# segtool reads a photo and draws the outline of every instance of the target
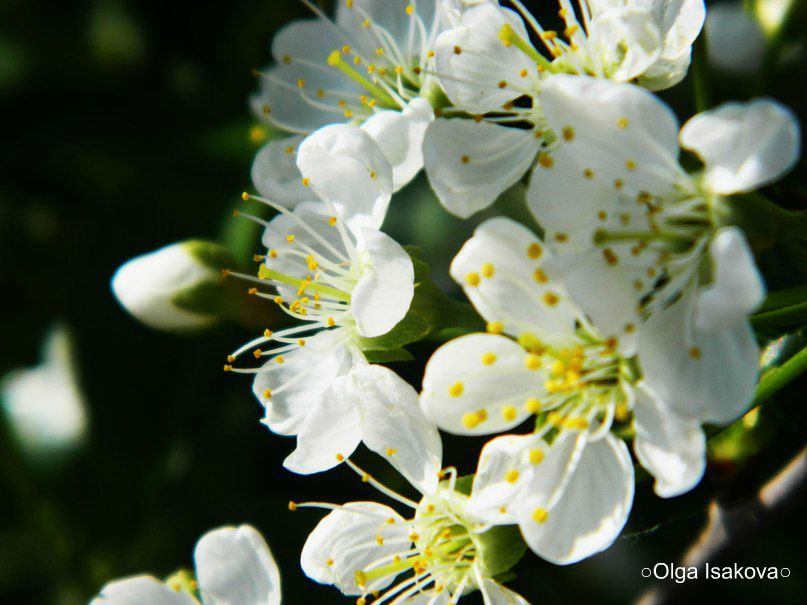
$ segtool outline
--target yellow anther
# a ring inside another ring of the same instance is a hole
[[[702,352],[700,348],[698,347],[691,347],[689,350],[689,355],[693,360],[697,360],[701,358],[702,356]]]
[[[473,272],[466,274],[465,279],[467,285],[474,286],[478,286],[480,282],[480,277],[478,273]]]
[[[498,357],[492,352],[488,352],[482,355],[481,360],[484,365],[491,365],[495,363]]]
[[[471,159],[470,156],[466,155],[462,155],[461,157],[461,161],[463,164],[467,164],[469,163]]]
[[[262,108],[262,113],[266,115],[268,115],[271,113],[271,109],[269,105],[263,105]]]
[[[258,359],[262,356],[262,352],[261,349],[255,349],[253,352],[254,357],[257,359]]]
[[[585,430],[589,428],[589,423],[587,419],[582,417],[568,418],[565,424],[568,428],[580,430]]]
[[[508,84],[506,80],[501,80],[500,82],[499,80],[498,86],[501,90],[502,89],[506,88]]]
[[[529,353],[525,358],[524,363],[526,368],[532,370],[538,370],[541,366],[541,360],[539,356],[535,354]]]
[[[367,578],[364,572],[360,570],[355,570],[355,579],[356,583],[360,588],[365,589],[366,585]]]
[[[306,177],[304,177],[301,182],[302,182],[302,185],[307,187],[310,186],[311,182],[310,178]]]
[[[382,545],[384,544],[384,540],[382,536],[381,535],[377,535],[376,537],[376,541],[378,545]]]
[[[279,296],[274,297],[273,302],[279,305],[283,304],[284,300],[281,296],[277,295]]]
[[[539,507],[533,510],[532,517],[533,521],[539,524],[543,524],[547,521],[549,514],[547,510]]]
[[[552,167],[554,163],[553,159],[550,155],[545,152],[541,152],[538,157],[538,161],[539,165],[543,168],[548,169]]]
[[[343,454],[339,453],[337,453],[335,457],[338,462],[340,462],[344,461],[345,458]]]
[[[365,597],[358,597],[356,601],[356,605],[366,605],[367,602]]]
[[[536,242],[534,242],[528,246],[527,251],[527,255],[529,258],[534,260],[539,258],[542,254],[543,250],[540,244]]]
[[[350,9],[351,8],[353,8],[354,4],[354,0],[346,0],[346,7]]]
[[[541,283],[547,283],[549,280],[544,270],[540,268],[536,268],[533,273],[533,277],[536,282]]]
[[[254,288],[248,288],[247,293],[250,295],[257,295],[258,292],[257,288],[252,287]]]
[[[481,268],[482,275],[486,278],[492,278],[495,272],[494,265],[491,263],[484,263]]]
[[[241,194],[242,200],[247,201],[250,199],[250,195],[248,192],[244,192]]]
[[[275,357],[274,360],[277,364],[282,365],[284,362],[285,361],[282,355],[279,355]]]
[[[407,15],[411,16],[414,13],[415,9],[414,5],[410,4],[408,4],[405,10]]]
[[[223,367],[223,371],[228,372],[232,370],[232,366],[228,364],[225,364]]]
[[[530,464],[536,465],[542,462],[545,456],[542,450],[538,448],[530,449],[529,456],[529,460]]]
[[[394,68],[394,72],[399,75],[403,74],[404,72],[404,68],[401,66],[397,66]]]
[[[301,338],[297,342],[298,346],[302,347],[306,345],[306,340]]]
[[[291,511],[296,511],[297,509],[297,504],[293,501],[289,501],[288,505],[288,509]]]
[[[269,252],[269,256],[272,258],[276,258],[278,255],[277,251],[272,249],[270,249]]]
[[[433,58],[435,57],[435,53],[433,50],[429,50],[428,52],[427,50],[427,58]]]
[[[500,322],[494,321],[486,323],[486,332],[493,334],[502,334],[504,330],[504,325]]]
[[[524,406],[525,410],[529,413],[536,414],[541,411],[543,406],[539,400],[535,398],[529,398],[525,401]]]
[[[557,32],[556,32],[552,30],[546,30],[540,34],[540,37],[545,40],[549,41],[553,40],[557,38]]]
[[[520,476],[519,471],[515,469],[510,469],[505,474],[505,480],[509,483],[513,483],[517,482]]]
[[[427,513],[431,514],[434,513],[435,509],[435,506],[432,504],[428,504],[427,507]]]
[[[549,306],[554,306],[558,303],[559,299],[558,295],[552,292],[546,292],[543,296],[544,302]]]
[[[391,525],[395,523],[396,521],[394,517],[390,517],[386,519],[386,523]]]
[[[270,389],[266,389],[263,393],[263,397],[266,399],[271,399],[272,393]]]
[[[501,414],[504,421],[510,422],[515,420],[517,416],[517,411],[515,407],[511,405],[506,405],[502,407]]]
[[[385,52],[384,48],[380,47],[378,47],[375,51],[378,56],[380,56],[384,54]]]
[[[583,174],[585,178],[590,179],[594,178],[594,172],[589,168],[587,168],[583,170]]]
[[[488,416],[487,411],[482,409],[472,412],[465,413],[462,417],[462,423],[465,427],[470,429],[475,427],[487,420]]]
[[[547,417],[547,421],[551,424],[555,426],[559,426],[563,423],[564,417],[558,412],[550,412]]]
[[[313,256],[309,255],[306,259],[308,269],[313,271],[317,269],[318,267],[318,263],[314,258]]]
[[[336,225],[337,221],[337,217],[335,216],[330,216],[328,220],[328,224],[332,227]]]
[[[617,121],[617,126],[621,129],[625,129],[629,126],[629,122],[628,118],[624,117],[620,117]]]
[[[414,542],[418,540],[419,540],[420,536],[415,532],[413,532],[408,536],[410,540]]]
[[[550,370],[553,375],[557,376],[565,373],[566,369],[566,365],[563,361],[557,360],[552,363]]]
[[[625,166],[627,170],[631,170],[631,171],[636,169],[636,162],[633,160],[629,159],[625,161]]]
[[[344,116],[347,118],[349,118],[353,117],[353,111],[350,109],[346,109],[344,112]]]
[[[572,141],[574,138],[575,132],[573,127],[569,126],[562,128],[562,135],[565,141]]]
[[[622,189],[624,185],[624,181],[621,179],[615,179],[614,182],[614,187],[617,191]]]
[[[298,79],[297,82],[297,86],[300,88],[304,88],[306,84],[306,81],[303,79]]]
[[[387,456],[391,456],[390,457],[396,454],[397,452],[396,448],[388,447],[386,451]]]
[[[519,75],[523,78],[527,76],[528,74],[528,70],[525,68],[519,72]]]
[[[367,18],[365,18],[362,22],[362,26],[366,28],[367,28],[371,25],[371,21]]]
[[[457,381],[449,387],[448,392],[451,397],[459,397],[463,393],[464,389],[464,385],[461,381]]]
[[[335,325],[335,321],[333,317],[328,317],[326,322],[328,327],[332,327]]]

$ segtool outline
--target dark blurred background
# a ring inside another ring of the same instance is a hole
[[[240,260],[259,252],[257,232],[235,225],[228,215],[249,183],[250,160],[261,142],[276,134],[256,124],[246,104],[255,82],[250,70],[268,63],[268,45],[275,31],[290,20],[307,15],[304,5],[292,0],[244,0],[208,3],[118,0],[56,2],[4,0],[0,1],[0,111],[3,115],[0,190],[0,269],[3,327],[0,339],[0,375],[40,363],[42,342],[57,324],[69,335],[87,423],[82,437],[69,448],[32,447],[19,441],[11,413],[0,416],[0,603],[73,605],[87,602],[108,580],[145,571],[164,577],[181,567],[192,568],[191,551],[200,534],[218,525],[247,522],[263,531],[281,567],[285,603],[348,603],[335,589],[312,584],[299,570],[299,550],[321,515],[313,511],[288,512],[288,499],[340,501],[382,498],[345,468],[308,478],[287,473],[280,465],[294,441],[270,434],[259,422],[263,411],[251,395],[249,379],[220,371],[224,356],[273,319],[265,308],[245,306],[243,322],[230,322],[195,337],[164,334],[142,327],[118,306],[108,284],[116,268],[129,258],[191,236],[223,240]],[[640,569],[658,562],[676,562],[704,525],[710,500],[741,504],[805,445],[805,381],[796,382],[714,444],[708,477],[693,493],[668,501],[654,497],[650,480],[640,482],[629,526],[612,549],[583,563],[560,569],[529,555],[518,565],[512,586],[535,603],[629,603],[655,582],[641,577]],[[703,42],[696,49],[698,64],[684,83],[665,95],[684,120],[695,112],[696,100],[709,104],[767,94],[805,114],[804,4],[797,1],[788,22],[770,46],[759,70],[735,75],[707,67]],[[750,537],[731,562],[790,567],[791,578],[777,581],[700,581],[688,602],[798,603],[806,592],[803,513],[797,507]],[[475,223],[462,223],[442,211],[420,179],[398,197],[386,227],[402,242],[421,246],[437,280],[448,289],[447,264]],[[773,288],[805,283],[807,264],[803,250],[768,250],[760,261]],[[445,462],[472,472],[483,440],[446,438]],[[767,194],[790,209],[805,209],[804,166]],[[371,454],[361,450],[355,458],[397,489],[408,488]],[[522,215],[515,190],[492,211]],[[400,363],[394,367],[417,386],[423,365]],[[552,18],[557,8],[553,2],[534,2],[535,13]],[[438,343],[420,343],[413,351],[425,360]]]

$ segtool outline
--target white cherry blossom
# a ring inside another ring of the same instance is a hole
[[[278,567],[265,541],[258,531],[247,525],[236,527],[224,527],[207,532],[197,543],[194,555],[196,566],[196,581],[181,582],[177,579],[163,582],[147,574],[108,583],[90,605],[220,605],[225,603],[236,605],[281,605],[281,583]]]
[[[442,12],[438,0],[339,0],[333,21],[312,3],[306,2],[317,18],[291,22],[276,35],[272,44],[273,65],[259,74],[261,89],[251,100],[254,111],[272,124],[292,133],[307,134],[329,124],[350,123],[361,125],[381,145],[392,165],[396,190],[407,183],[423,168],[422,141],[427,126],[434,118],[432,103],[438,103],[443,91],[433,73],[435,37],[443,30]],[[253,165],[253,182],[261,194],[290,207],[306,198],[303,191],[296,184],[300,177],[293,164],[300,137],[292,137],[269,142],[258,154]]]
[[[384,494],[411,511],[406,517],[391,507],[372,501],[349,502],[343,505],[315,502],[290,504],[290,509],[310,507],[332,510],[312,531],[302,551],[301,564],[306,575],[319,583],[332,585],[348,596],[357,596],[359,605],[368,604],[370,594],[375,595],[374,604],[439,605],[455,604],[466,594],[479,590],[486,605],[530,605],[524,598],[496,582],[492,577],[506,571],[496,559],[496,547],[513,547],[510,543],[495,544],[487,524],[467,512],[469,497],[456,489],[456,470],[439,471],[440,458],[424,461],[430,470],[429,477],[436,481],[413,481],[422,497],[416,502],[391,490],[348,460],[349,466]],[[436,479],[447,475],[448,479],[437,483]]]
[[[622,339],[629,331],[634,344],[636,330],[642,323],[638,354],[649,385],[676,411],[702,421],[724,423],[735,419],[749,404],[758,370],[758,349],[747,319],[763,300],[764,287],[744,235],[737,227],[722,226],[721,217],[732,209],[732,194],[748,192],[776,180],[793,166],[799,154],[799,127],[791,112],[772,100],[760,99],[744,104],[730,103],[694,117],[678,132],[677,120],[663,102],[639,88],[589,78],[558,76],[546,85],[542,99],[549,125],[568,134],[552,151],[553,163],[531,182],[527,197],[534,215],[545,229],[547,242],[566,262],[565,282],[571,294],[602,329]],[[704,170],[690,175],[678,163],[679,144],[699,155]],[[679,385],[657,383],[676,375]]]
[[[256,276],[232,274],[256,283],[249,293],[272,302],[299,323],[277,331],[269,331],[230,354],[225,370],[255,375],[253,391],[266,409],[265,424],[275,433],[297,436],[297,448],[287,459],[284,466],[298,473],[320,472],[337,464],[335,453],[349,454],[362,442],[384,456],[394,449],[400,459],[414,461],[412,449],[439,453],[439,435],[419,411],[415,390],[388,368],[369,364],[362,353],[362,342],[389,333],[406,315],[414,294],[414,268],[410,256],[397,242],[379,230],[391,195],[392,168],[379,147],[365,132],[355,126],[335,125],[321,129],[302,142],[296,162],[304,175],[305,186],[318,201],[303,202],[291,211],[269,200],[255,197],[281,213],[269,223],[250,215],[242,215],[265,225],[263,242],[267,250]],[[250,351],[254,358],[267,361],[259,368],[233,367],[238,357]],[[413,466],[408,473],[418,478],[423,470]],[[264,285],[272,287],[274,292],[263,292]]]
[[[556,73],[586,74],[622,82],[634,81],[653,89],[669,87],[684,78],[689,62],[692,43],[703,25],[704,9],[702,0],[582,1],[577,12],[570,0],[558,2],[565,27],[562,36],[541,26],[519,1],[514,1],[515,11],[491,2],[461,5],[453,9],[453,27],[439,35],[436,42],[436,70],[454,107],[476,117],[473,121],[464,118],[438,119],[428,128],[424,142],[425,167],[430,181],[441,202],[451,212],[464,218],[490,205],[502,191],[519,180],[536,161],[543,166],[552,159],[541,149],[563,133],[547,129],[542,109],[541,90]],[[530,40],[531,33],[544,47],[540,51]]]

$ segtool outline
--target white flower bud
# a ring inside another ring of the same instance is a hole
[[[216,269],[202,262],[205,257],[203,247],[218,247],[211,243],[196,241],[185,241],[170,245],[153,252],[131,259],[119,268],[112,279],[112,290],[122,306],[141,322],[155,329],[169,331],[193,330],[207,326],[216,321],[216,316],[210,313],[194,312],[177,303],[177,297],[201,286],[218,283],[220,278]]]

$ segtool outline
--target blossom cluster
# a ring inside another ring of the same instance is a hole
[[[737,199],[785,176],[799,158],[799,126],[791,111],[770,98],[726,104],[699,113],[683,124],[656,93],[683,80],[706,15],[702,0],[559,0],[557,32],[540,23],[519,0],[340,0],[333,18],[311,4],[314,18],[290,23],[272,41],[273,64],[259,73],[260,89],[250,101],[257,115],[290,135],[267,143],[256,155],[251,173],[256,193],[242,196],[277,211],[272,220],[238,211],[264,228],[256,273],[227,272],[292,319],[287,327],[268,330],[229,354],[224,370],[253,376],[253,393],[265,410],[263,422],[273,433],[296,437],[296,448],[282,464],[292,472],[311,475],[345,463],[409,514],[377,502],[291,503],[289,508],[317,507],[329,510],[303,547],[301,565],[307,576],[366,603],[448,604],[478,589],[487,605],[529,602],[497,581],[522,557],[511,548],[519,533],[526,548],[556,565],[572,564],[610,547],[627,522],[634,495],[634,459],[654,477],[658,497],[682,495],[700,483],[707,453],[703,424],[728,425],[749,409],[758,380],[760,351],[749,321],[766,294],[745,232],[732,219]],[[423,171],[443,209],[465,220],[489,206],[514,183],[527,181],[525,202],[538,230],[501,215],[484,221],[458,250],[449,271],[486,327],[441,344],[426,364],[420,393],[384,363],[405,358],[405,346],[445,328],[438,307],[448,304],[430,281],[424,260],[381,229],[396,193]],[[444,466],[439,430],[455,435],[490,436],[471,478]],[[360,443],[387,460],[421,495],[417,502],[387,488],[349,459]]]

